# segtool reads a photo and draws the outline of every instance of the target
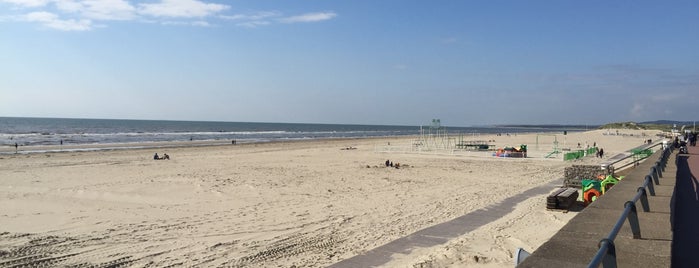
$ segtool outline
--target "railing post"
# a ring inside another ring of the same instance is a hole
[[[639,225],[638,214],[636,208],[635,203],[631,201],[627,201],[625,204],[625,207],[630,207],[630,211],[627,217],[631,228],[632,230],[634,240],[635,239],[640,239],[641,237],[640,224]]]
[[[661,169],[657,167],[659,166],[655,165],[654,167],[658,176],[658,177],[662,178],[663,176]]]
[[[645,180],[646,181],[645,183],[649,189],[650,194],[651,196],[655,196],[654,186],[653,183],[651,175],[646,175]],[[656,182],[657,184],[657,179]]]
[[[649,174],[650,175],[653,177],[653,180],[656,185],[659,185],[659,177],[656,171],[656,166],[652,166],[650,171]]]
[[[640,187],[636,190],[642,192],[640,199],[642,206],[644,212],[648,212],[650,211],[648,199],[646,191],[644,187]]]
[[[665,163],[664,165],[666,157],[666,152],[664,149],[659,159],[659,163],[660,162],[663,169],[665,168]]]
[[[602,264],[604,268],[615,268],[617,267],[616,256],[615,246],[614,241],[607,238],[601,240],[599,244],[601,248],[603,243],[606,243],[608,246],[607,252],[603,258],[602,263]]]

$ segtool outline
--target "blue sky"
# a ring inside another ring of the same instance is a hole
[[[440,118],[444,125],[463,126],[490,124],[600,124],[610,122],[666,119],[691,121],[699,119],[699,30],[699,1],[330,1],[86,0],[0,0],[0,116],[193,120],[220,121],[414,125],[429,123],[432,118]]]

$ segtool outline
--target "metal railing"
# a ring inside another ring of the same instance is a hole
[[[636,166],[640,161],[644,160],[649,157],[644,157],[636,159],[630,162],[625,164],[618,167],[614,166],[616,170],[620,170],[628,166],[632,165]],[[625,160],[636,157],[636,154],[632,154],[608,164],[608,166],[612,166]],[[657,143],[657,144],[643,148],[644,150],[647,149],[651,149],[655,147],[662,146],[662,144],[661,143]]]
[[[654,185],[659,185],[659,178],[661,178],[669,157],[673,149],[671,145],[663,150],[660,157],[651,168],[648,175],[645,176],[643,184],[638,188],[635,196],[624,204],[624,209],[616,223],[607,237],[600,240],[598,245],[599,249],[589,264],[587,268],[596,268],[601,264],[606,268],[617,267],[616,252],[614,241],[627,218],[635,240],[641,238],[641,231],[636,207],[636,203],[640,200],[644,212],[650,211],[647,195],[655,196]]]

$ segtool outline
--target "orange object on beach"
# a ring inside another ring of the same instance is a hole
[[[583,198],[586,203],[590,203],[596,200],[601,194],[599,191],[593,188],[594,189],[590,189],[585,192]]]

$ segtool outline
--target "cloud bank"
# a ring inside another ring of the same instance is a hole
[[[125,0],[0,0],[0,7],[9,6],[9,11],[15,13],[7,16],[19,21],[38,23],[47,28],[64,31],[86,31],[94,29],[98,20],[102,23],[113,21],[155,22],[166,25],[214,26],[216,22],[231,23],[236,26],[253,28],[270,25],[277,23],[299,23],[318,22],[328,20],[338,16],[333,12],[316,12],[287,16],[278,11],[263,11],[247,14],[225,14],[233,8],[229,5],[196,0],[164,0],[141,2]]]

